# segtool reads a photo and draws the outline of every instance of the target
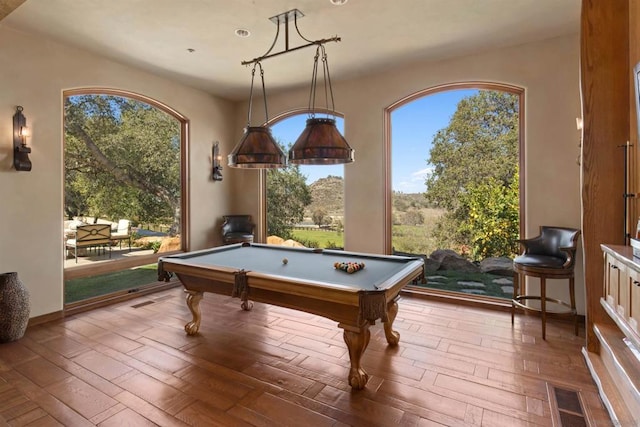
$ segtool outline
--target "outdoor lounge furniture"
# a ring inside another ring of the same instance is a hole
[[[65,245],[67,249],[73,249],[76,263],[78,260],[78,249],[85,249],[89,250],[93,249],[105,251],[105,247],[109,247],[109,257],[111,257],[111,226],[108,224],[90,224],[86,225],[77,225],[74,238],[67,239]]]
[[[540,235],[533,238],[518,241],[524,248],[523,254],[515,258],[513,264],[516,275],[514,284],[511,313],[513,325],[515,308],[520,308],[529,311],[540,312],[542,321],[542,338],[546,340],[546,322],[547,314],[552,314],[558,316],[568,316],[573,318],[575,332],[578,336],[578,327],[575,297],[574,275],[575,259],[578,239],[581,233],[578,229],[560,227],[540,226]],[[546,279],[569,279],[569,295],[570,303],[557,299],[546,297]],[[519,285],[524,285],[524,280],[528,276],[540,278],[540,295],[520,294],[527,286],[523,286],[519,291]],[[564,307],[564,311],[547,311],[547,303],[552,303]],[[540,308],[526,304],[530,300],[540,301]]]
[[[227,215],[222,217],[225,219],[221,229],[224,244],[241,243],[245,242],[249,243],[253,243],[255,224],[252,222],[251,215]]]
[[[117,229],[111,234],[111,240],[118,240],[120,248],[122,248],[122,240],[128,240],[129,251],[131,251],[131,225],[130,220],[124,219],[120,219],[117,225]]]

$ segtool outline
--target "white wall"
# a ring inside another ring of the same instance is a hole
[[[192,250],[220,244],[218,219],[231,210],[233,181],[227,177],[221,182],[210,182],[210,152],[213,140],[220,141],[222,154],[231,151],[235,136],[235,104],[212,96],[203,92],[39,37],[4,27],[0,25],[0,142],[0,272],[16,271],[31,293],[31,317],[59,311],[63,305],[63,188],[62,92],[67,89],[87,87],[104,87],[121,89],[142,94],[173,107],[190,120],[189,150],[188,159],[191,204],[189,236]],[[32,133],[28,143],[32,150],[33,171],[16,173],[12,165],[12,119],[16,105],[21,105]]]
[[[379,74],[348,81],[333,82],[337,110],[344,114],[346,139],[355,151],[356,162],[345,166],[345,246],[347,250],[377,253],[385,253],[385,179],[383,171],[386,166],[383,120],[385,109],[395,102],[426,88],[457,82],[480,81],[504,83],[525,88],[525,170],[520,172],[525,184],[525,200],[526,237],[537,235],[539,225],[554,225],[580,228],[581,214],[579,167],[577,163],[579,134],[576,128],[575,118],[581,116],[579,86],[579,35],[570,36],[433,63],[424,62],[395,68]],[[268,96],[269,110],[274,117],[292,109],[306,108],[308,102],[308,87],[303,89]],[[585,298],[581,253],[576,268],[576,288],[578,311],[584,314]],[[549,285],[548,295],[567,299],[566,281],[557,290]],[[241,210],[258,212],[253,197],[244,201]],[[254,117],[263,117],[261,102],[254,102]],[[254,183],[245,182],[248,187],[257,187],[257,174],[253,174]],[[240,114],[246,114],[245,106],[240,109]]]

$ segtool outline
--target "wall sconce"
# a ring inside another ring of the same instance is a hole
[[[219,154],[219,142],[217,141],[213,144],[212,151],[212,181],[222,181],[223,177],[221,172],[222,168],[221,163],[221,157]]]
[[[18,171],[31,171],[32,167],[32,164],[28,156],[32,149],[28,147],[26,143],[26,138],[30,135],[26,123],[26,117],[22,114],[23,108],[22,106],[16,106],[16,112],[13,117],[13,134],[14,156],[14,168]]]

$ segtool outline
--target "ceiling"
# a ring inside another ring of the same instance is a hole
[[[4,0],[0,0],[0,10],[8,14],[0,24],[20,31],[31,32],[167,77],[231,100],[248,99],[251,70],[240,62],[264,55],[274,41],[277,28],[268,18],[297,8],[305,15],[298,19],[298,28],[304,37],[314,40],[339,36],[342,41],[325,45],[333,81],[363,76],[369,73],[426,60],[433,61],[570,34],[578,34],[581,0],[351,0],[340,6],[333,5],[329,0]],[[315,49],[310,47],[264,60],[265,79],[268,92],[310,84]],[[289,49],[307,43],[298,37],[291,23],[289,34]],[[285,28],[281,26],[280,37],[272,53],[284,50]],[[234,34],[237,28],[249,29],[251,36],[243,39]]]

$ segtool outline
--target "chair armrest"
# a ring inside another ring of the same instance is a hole
[[[571,266],[574,262],[574,257],[577,249],[576,246],[572,246],[568,247],[561,247],[557,248],[568,256],[562,267],[567,268]]]
[[[524,249],[523,254],[529,252],[531,249],[536,247],[542,239],[541,236],[537,236],[532,238],[526,239],[517,239],[516,242],[522,245]]]

